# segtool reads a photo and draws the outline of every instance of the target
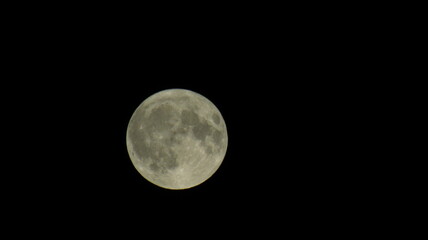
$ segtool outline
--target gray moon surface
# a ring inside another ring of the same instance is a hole
[[[168,189],[187,189],[201,184],[213,175],[222,163],[226,153],[228,142],[228,136],[225,122],[220,112],[214,104],[203,96],[193,91],[181,89],[168,89],[154,94],[143,101],[133,114],[128,125],[127,131],[126,142],[129,155],[134,166],[143,177],[155,185]]]

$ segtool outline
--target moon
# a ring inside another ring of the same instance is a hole
[[[188,189],[203,183],[215,173],[222,163],[226,153],[228,142],[228,136],[225,122],[220,112],[214,104],[203,96],[193,91],[182,89],[169,89],[155,93],[142,102],[133,114],[128,125],[126,137],[127,150],[134,166],[143,177],[155,185],[168,189]]]

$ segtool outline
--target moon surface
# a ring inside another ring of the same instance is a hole
[[[226,125],[221,114],[215,105],[203,96],[190,90],[178,89],[168,89],[154,94],[143,101],[133,114],[128,126],[126,140],[128,152],[134,166],[143,177],[155,185],[168,189],[185,189],[193,187],[202,183],[212,176],[220,166],[226,154],[228,139]]]

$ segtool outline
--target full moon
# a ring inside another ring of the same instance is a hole
[[[178,89],[170,89],[155,93],[142,102],[133,114],[128,125],[126,140],[128,152],[133,165],[143,177],[155,185],[168,189],[185,189],[194,187],[204,182],[216,172],[225,157],[228,141],[226,125],[220,112],[214,104],[203,96],[190,90]]]

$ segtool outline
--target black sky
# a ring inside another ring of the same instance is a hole
[[[25,68],[17,68],[10,90],[14,92],[11,120],[19,125],[23,132],[14,141],[17,145],[13,176],[9,180],[11,206],[24,206],[18,215],[35,221],[42,216],[48,216],[47,224],[63,230],[75,227],[77,233],[84,229],[121,229],[121,223],[126,223],[125,232],[165,225],[179,229],[188,223],[205,229],[216,228],[235,228],[235,222],[253,227],[267,221],[276,230],[284,226],[303,228],[308,224],[321,225],[327,219],[335,222],[359,207],[354,204],[357,197],[350,189],[356,190],[355,170],[358,153],[349,137],[361,130],[354,120],[359,117],[348,110],[355,107],[358,72],[345,58],[356,50],[348,47],[346,41],[335,42],[336,31],[332,29],[317,27],[316,23],[280,24],[223,24],[221,28],[215,28],[215,23],[186,28],[173,24],[144,25],[117,24],[112,20],[105,24],[65,21],[48,25],[28,22],[20,44],[19,60]],[[206,182],[192,189],[181,191],[166,190],[155,186],[144,179],[134,168],[127,154],[125,135],[128,122],[133,112],[144,99],[157,92],[168,88],[184,88],[200,93],[212,101],[222,113],[228,129],[229,143],[225,159],[217,172]],[[311,26],[311,31],[297,26]]]

